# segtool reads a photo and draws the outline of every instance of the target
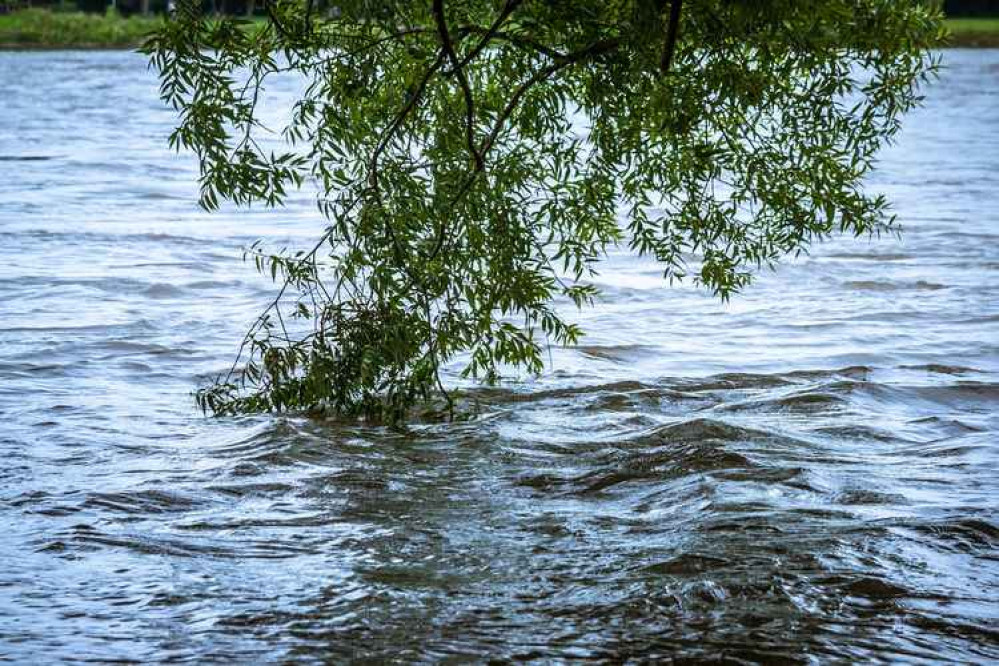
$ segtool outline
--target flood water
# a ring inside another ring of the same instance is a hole
[[[0,53],[0,609],[0,662],[220,663],[381,661],[646,660],[987,662],[999,653],[999,50],[954,51],[945,53],[946,69],[870,184],[893,197],[905,232],[901,238],[835,240],[767,275],[727,306],[691,287],[664,289],[655,266],[620,253],[610,257],[600,278],[604,300],[580,318],[589,335],[578,350],[553,350],[550,372],[477,393],[478,412],[468,423],[415,425],[410,432],[272,416],[209,419],[197,412],[190,392],[228,365],[244,330],[275,289],[240,260],[241,248],[257,239],[305,246],[323,226],[308,195],[280,211],[198,211],[194,158],[165,148],[174,115],[157,101],[155,76],[140,56],[126,53]]]

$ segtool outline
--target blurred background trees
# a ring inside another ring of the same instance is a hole
[[[0,0],[0,14],[27,8],[43,8],[68,11],[77,10],[87,12],[100,13],[113,8],[126,15],[136,13],[164,13],[168,11],[170,0]],[[999,16],[999,0],[941,0],[946,15],[955,17],[968,16]],[[202,8],[205,13],[233,15],[249,15],[264,14],[264,3],[253,0],[202,0]],[[330,10],[334,4],[326,0],[318,0],[316,7],[321,10]]]

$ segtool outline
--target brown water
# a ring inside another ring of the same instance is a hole
[[[999,656],[999,50],[946,53],[947,68],[871,183],[897,201],[903,239],[837,240],[761,279],[727,307],[691,288],[663,289],[655,266],[622,254],[611,257],[603,273],[604,302],[580,318],[590,335],[578,350],[554,351],[548,374],[473,393],[480,415],[466,423],[416,426],[408,433],[291,418],[204,419],[195,410],[190,391],[229,362],[239,337],[274,288],[238,258],[255,238],[305,245],[322,226],[307,195],[282,212],[233,211],[208,217],[197,209],[194,161],[164,148],[173,117],[156,99],[156,79],[139,56],[120,53],[0,53],[0,578],[0,662],[326,663],[358,658],[405,661],[726,659],[736,662],[986,662]]]

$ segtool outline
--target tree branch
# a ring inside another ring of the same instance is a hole
[[[612,51],[621,44],[616,38],[597,42],[588,47],[562,57],[556,62],[535,72],[529,79],[519,86],[499,115],[490,133],[480,146],[479,153],[484,159],[494,145],[506,122],[516,109],[524,95],[534,86],[548,79],[563,69],[591,57]],[[465,181],[450,203],[450,208],[454,207],[469,191],[480,173],[484,171],[484,160],[482,167],[474,170]],[[428,257],[428,261],[435,259],[444,245],[444,225],[441,224],[434,249]]]
[[[670,14],[666,40],[662,54],[660,66],[663,74],[668,74],[670,69],[672,59],[675,48],[678,31],[683,0],[671,0],[670,7]]]
[[[381,155],[387,147],[394,135],[406,118],[417,106],[431,79],[443,65],[446,55],[442,50],[434,62],[428,69],[407,102],[394,119],[380,139],[373,152],[369,162],[369,185],[377,194],[379,190],[378,181],[378,162]]]
[[[502,24],[524,0],[507,0],[500,14],[490,27],[486,30],[478,43],[465,57],[462,61],[455,66],[455,70],[459,70],[473,60],[484,49],[497,33]]]
[[[444,9],[443,0],[433,0],[433,12],[444,52],[452,64],[452,70],[457,77],[464,96],[466,115],[465,123],[467,145],[475,163],[476,170],[481,170],[483,166],[483,158],[475,146],[474,127],[475,112],[473,95],[464,68],[459,62],[448,31]]]
[[[566,54],[537,41],[503,31],[491,31],[476,25],[464,25],[459,27],[459,32],[467,34],[487,35],[490,40],[500,40],[508,42],[516,46],[526,47],[552,58],[565,58]]]
[[[286,41],[290,41],[290,36],[286,29],[277,17],[273,8],[274,0],[266,0],[264,4],[265,10],[271,22],[275,27],[280,36]]]

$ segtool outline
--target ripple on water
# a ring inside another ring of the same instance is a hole
[[[460,395],[466,421],[417,423],[406,429],[289,417],[200,418],[189,396],[200,380],[227,369],[234,347],[274,286],[238,260],[241,248],[259,237],[294,249],[321,229],[312,201],[295,199],[277,216],[226,209],[209,218],[197,211],[197,166],[164,146],[174,114],[155,105],[156,85],[140,56],[123,53],[0,54],[0,89],[11,102],[0,137],[4,198],[0,205],[0,479],[0,654],[14,662],[184,663],[495,662],[986,663],[999,660],[999,491],[997,317],[999,246],[991,192],[999,189],[994,99],[981,73],[999,66],[999,51],[954,51],[948,69],[871,181],[895,200],[906,230],[902,240],[832,240],[760,280],[727,306],[690,287],[662,291],[659,268],[614,250],[603,264],[601,305],[577,314],[588,336],[577,350],[551,349],[552,373]],[[293,84],[275,80],[269,92],[278,99],[294,94]]]

